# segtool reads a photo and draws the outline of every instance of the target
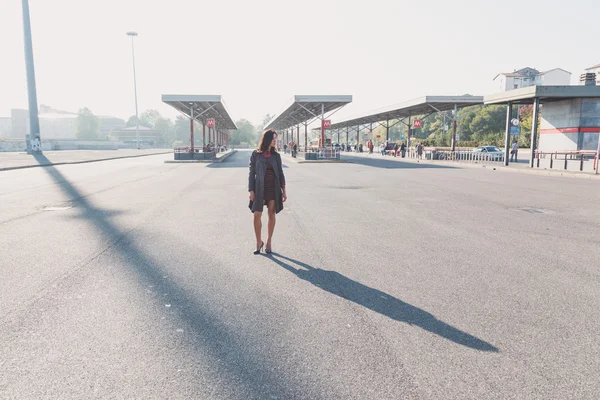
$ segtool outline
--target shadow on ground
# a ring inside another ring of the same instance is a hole
[[[57,185],[72,202],[76,202],[82,218],[88,221],[97,229],[99,234],[111,241],[113,250],[122,256],[123,261],[139,276],[141,283],[153,285],[158,292],[168,293],[168,298],[175,300],[181,310],[181,323],[189,329],[198,345],[212,357],[214,367],[227,375],[227,383],[233,387],[241,387],[248,398],[256,399],[269,398],[290,398],[297,388],[298,383],[290,382],[291,376],[272,372],[278,369],[274,360],[259,359],[251,351],[253,344],[244,338],[243,332],[235,331],[213,315],[209,310],[204,309],[201,303],[175,282],[163,278],[165,271],[142,249],[130,239],[130,230],[121,230],[109,217],[105,210],[97,207],[82,193],[56,168],[50,165],[44,168]],[[44,154],[33,156],[41,164],[49,162]],[[307,395],[311,398],[317,398],[307,387]],[[112,215],[117,215],[113,210]]]
[[[330,293],[355,303],[385,316],[396,321],[403,322],[416,326],[458,344],[477,350],[489,352],[499,352],[498,348],[472,335],[458,329],[436,318],[431,314],[417,307],[411,305],[385,293],[357,282],[337,272],[315,268],[307,264],[276,253],[272,253],[271,259],[277,264],[302,279]],[[290,263],[296,264],[299,268],[294,267]]]
[[[347,163],[356,164],[377,168],[392,169],[441,169],[456,168],[451,166],[427,163],[407,162],[397,160],[397,158],[392,160],[389,159],[390,156],[381,156],[377,154],[373,154],[368,158],[360,156],[355,156],[347,154],[342,154],[342,160]]]

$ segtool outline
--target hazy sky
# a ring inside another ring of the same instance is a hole
[[[494,90],[493,79],[498,72],[508,72],[527,66],[543,70],[559,67],[571,71],[574,83],[583,69],[600,62],[600,28],[596,20],[600,12],[600,1],[596,0],[452,0],[407,1],[403,0],[219,0],[209,1],[187,0],[152,1],[130,0],[30,0],[38,97],[38,103],[73,112],[86,105],[97,115],[113,115],[126,118],[134,113],[131,43],[125,32],[137,30],[136,52],[139,110],[155,108],[167,117],[175,117],[178,113],[161,102],[161,94],[222,94],[233,118],[246,118],[257,124],[266,113],[277,113],[294,94],[353,94],[354,102],[336,115],[334,120],[425,95],[487,94]],[[27,108],[21,0],[0,0],[0,116],[9,116],[11,108]]]

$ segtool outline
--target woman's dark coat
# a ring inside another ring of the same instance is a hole
[[[280,154],[276,152],[271,152],[271,157],[265,158],[263,154],[255,150],[250,157],[249,166],[249,170],[248,191],[255,191],[255,200],[252,205],[251,212],[263,212],[264,202],[264,191],[265,179],[267,168],[267,163],[271,163],[274,171],[275,179],[275,202],[276,214],[283,210],[282,192],[281,187],[285,185],[285,181]]]

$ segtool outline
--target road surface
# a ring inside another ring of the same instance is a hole
[[[354,157],[346,164],[286,164],[289,202],[278,216],[273,257],[252,255],[254,240],[247,200],[247,151],[240,151],[221,164],[164,164],[170,155],[0,172],[0,398],[39,399],[148,398],[181,399],[596,399],[600,390],[600,307],[599,273],[600,187],[595,182]]]

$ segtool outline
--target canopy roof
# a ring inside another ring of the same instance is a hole
[[[221,95],[162,95],[162,101],[176,109],[188,117],[192,119],[192,108],[193,110],[193,119],[205,123],[207,119],[211,118],[215,119],[215,127],[218,131],[220,129],[229,130],[236,130],[237,128],[227,109]]]
[[[572,85],[574,86],[534,86],[502,92],[490,95],[484,97],[484,104],[501,104],[511,102],[518,104],[532,104],[536,97],[546,102],[551,101],[556,101],[579,98],[591,98],[595,97],[600,98],[600,86]]]
[[[483,104],[483,96],[462,95],[464,96],[427,96],[369,112],[331,125],[331,129],[348,127],[367,124],[396,119],[402,119],[417,115],[427,114],[433,112],[452,110],[456,107],[459,108]]]
[[[268,122],[264,129],[285,129],[320,118],[323,112],[326,114],[331,113],[353,101],[351,95],[296,95],[288,104],[281,113]]]

